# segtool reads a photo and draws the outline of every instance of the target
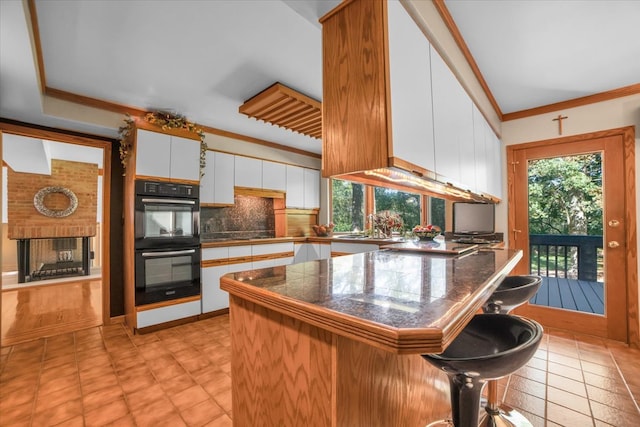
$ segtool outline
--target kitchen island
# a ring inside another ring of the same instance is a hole
[[[464,327],[522,256],[522,252],[503,249],[484,249],[455,256],[395,252],[383,250],[297,264],[229,274],[222,278],[220,287],[230,293],[233,419],[236,426],[422,426],[449,413],[448,381],[445,375],[426,363],[419,354],[442,352]]]

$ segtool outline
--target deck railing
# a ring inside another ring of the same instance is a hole
[[[530,252],[530,273],[551,277],[561,277],[580,280],[597,281],[601,273],[603,240],[602,236],[570,235],[551,235],[529,234]]]

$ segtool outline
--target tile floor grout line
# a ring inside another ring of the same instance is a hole
[[[640,414],[640,406],[637,400],[632,392],[626,379],[616,359],[614,354],[605,342],[605,345],[612,359],[618,373],[622,380],[627,391],[639,414]]]

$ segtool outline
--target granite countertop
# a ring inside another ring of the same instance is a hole
[[[376,251],[253,271],[249,275],[241,272],[224,275],[220,287],[233,295],[347,337],[393,352],[402,354],[441,353],[488,298],[502,280],[515,266],[522,256],[522,252],[508,249],[482,249],[455,256],[406,252]]]

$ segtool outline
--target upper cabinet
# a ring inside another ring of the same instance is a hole
[[[389,58],[391,97],[392,142],[390,155],[401,159],[410,160],[418,166],[430,171],[435,170],[432,99],[430,59],[430,44],[412,19],[398,2],[388,2]]]
[[[286,208],[313,209],[319,208],[320,204],[320,171],[291,165],[286,165]]]
[[[239,187],[253,188],[262,189],[262,165],[263,161],[259,159],[235,155],[235,186]]]
[[[234,205],[234,155],[230,154],[207,150],[206,154],[206,162],[205,173],[200,182],[200,201],[201,205],[215,204],[216,205]]]
[[[322,18],[323,34],[323,141],[322,174],[327,177],[345,175],[362,182],[388,182],[429,193],[437,193],[462,198],[482,199],[487,196],[496,196],[494,187],[489,187],[489,178],[477,180],[478,175],[496,166],[500,158],[490,157],[486,142],[487,134],[483,131],[478,140],[480,121],[488,126],[461,84],[401,4],[395,0],[355,0],[341,4]],[[401,170],[405,173],[394,180],[393,171]],[[458,190],[448,192],[450,183]],[[421,182],[417,177],[430,178]]]
[[[285,164],[263,160],[262,163],[262,188],[267,190],[286,191],[286,166]]]
[[[200,176],[200,139],[190,139],[163,133],[140,129],[136,129],[136,176],[153,177],[176,180],[199,181]]]
[[[436,51],[431,47],[431,66],[433,86],[433,94],[432,98],[434,119],[435,151],[435,170],[440,181],[453,184],[464,189],[469,189],[475,180],[475,169],[472,101],[449,68]]]

